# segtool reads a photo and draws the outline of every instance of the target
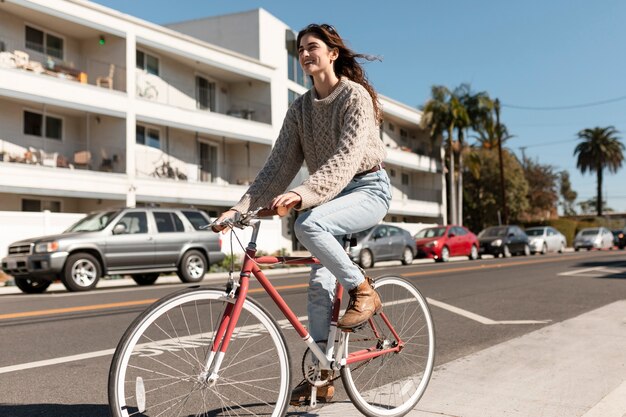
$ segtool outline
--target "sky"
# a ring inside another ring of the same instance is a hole
[[[626,24],[626,2],[619,0],[528,0],[520,2],[489,0],[456,1],[388,0],[333,1],[323,0],[300,2],[277,0],[95,0],[99,4],[154,23],[162,24],[263,8],[297,31],[310,23],[328,23],[333,25],[354,51],[381,57],[382,62],[368,63],[365,67],[370,80],[379,93],[413,107],[422,106],[429,98],[431,85],[443,85],[452,88],[467,82],[475,92],[483,91],[502,102],[501,120],[514,137],[504,144],[521,158],[522,154],[542,164],[552,165],[556,171],[568,170],[578,203],[596,196],[596,174],[580,174],[573,153],[578,142],[577,133],[586,128],[613,126],[620,132],[621,141],[626,144]],[[626,213],[626,161],[616,174],[605,172],[603,191],[607,207]]]

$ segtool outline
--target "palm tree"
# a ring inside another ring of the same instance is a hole
[[[449,193],[448,203],[448,208],[450,215],[448,218],[448,223],[454,223],[456,220],[456,205],[454,181],[454,160],[452,151],[454,124],[454,118],[451,103],[451,99],[452,95],[449,89],[444,86],[436,85],[431,87],[431,97],[426,103],[423,108],[422,126],[428,129],[432,140],[435,140],[446,132],[447,136],[447,146],[446,157],[448,160],[448,181],[447,181]]]
[[[577,136],[584,141],[577,145],[574,151],[574,156],[578,155],[577,162],[577,166],[584,175],[588,171],[597,173],[597,215],[602,216],[602,191],[603,171],[605,167],[612,173],[616,173],[621,166],[624,159],[624,145],[620,141],[617,130],[612,126],[602,128],[598,127],[585,129],[580,131]]]
[[[462,155],[466,150],[465,138],[466,132],[470,129],[476,131],[480,130],[483,121],[489,119],[494,106],[494,103],[486,92],[472,93],[470,84],[464,83],[454,90],[453,94],[464,108],[467,117],[459,119],[456,125],[458,142],[457,156],[458,160],[458,180],[457,184],[458,206],[458,224],[462,224],[463,214],[463,159]]]

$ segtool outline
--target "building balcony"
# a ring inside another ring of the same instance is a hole
[[[0,68],[0,96],[38,103],[65,107],[71,109],[109,115],[111,116],[124,117],[128,106],[128,101],[125,93],[59,78],[20,69]]]
[[[2,161],[0,165],[0,192],[7,193],[66,197],[125,200],[129,187],[128,177],[124,174],[107,173],[67,168],[53,167],[35,164],[10,163]]]
[[[387,148],[387,157],[385,162],[391,165],[396,165],[408,169],[434,173],[441,172],[441,163],[440,161],[425,155],[421,155],[411,151],[410,149],[404,150],[400,148],[396,149]]]

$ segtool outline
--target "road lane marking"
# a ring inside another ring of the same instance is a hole
[[[560,257],[550,257],[546,259],[519,261],[508,262],[495,264],[482,264],[478,266],[473,266],[454,268],[434,270],[422,271],[400,274],[401,276],[408,277],[443,274],[450,272],[461,272],[503,268],[512,266],[529,265],[545,263],[552,263],[563,259]],[[579,255],[568,255],[567,260],[580,259],[587,259],[589,256]],[[619,252],[614,254],[619,255]],[[610,255],[608,252],[606,255]]]
[[[148,299],[124,302],[102,304],[82,306],[32,311],[12,313],[0,314],[0,320],[4,320],[21,318],[47,316],[60,314],[91,311],[104,310],[123,307],[147,305],[153,303],[159,299],[155,298],[153,299]],[[308,287],[308,284],[296,284],[294,285],[289,285],[273,287],[277,290],[281,290]],[[260,293],[264,292],[264,288],[255,288],[248,291],[250,293]]]
[[[429,298],[426,298],[429,304],[433,305],[459,315],[486,325],[511,324],[543,324],[551,322],[551,320],[511,320],[499,321],[493,320],[469,311],[451,305],[446,303]]]
[[[0,367],[0,374],[1,374],[38,368],[66,363],[112,355],[114,354],[116,349],[107,349],[98,351],[85,353],[50,359],[14,365],[4,367]],[[276,321],[280,328],[291,328],[291,323],[286,319]],[[308,321],[306,316],[297,317],[301,321]]]

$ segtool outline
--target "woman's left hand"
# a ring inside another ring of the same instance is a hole
[[[276,196],[272,201],[270,208],[275,209],[282,206],[287,207],[293,207],[300,204],[302,200],[301,196],[294,192],[289,192]]]

